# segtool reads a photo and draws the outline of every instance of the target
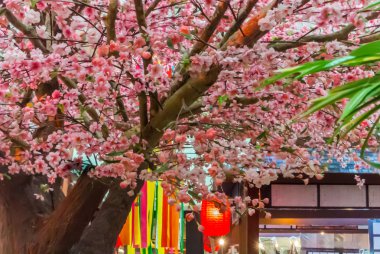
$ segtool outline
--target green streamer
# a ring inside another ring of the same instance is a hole
[[[157,232],[156,232],[158,228],[157,224],[158,222],[157,218],[158,202],[158,181],[156,181],[154,195],[153,215],[152,219],[151,230],[151,242],[154,242],[155,244],[157,254],[158,252],[158,246],[157,237]]]
[[[184,253],[184,231],[185,227],[183,226],[185,226],[184,219],[184,205],[185,204],[181,203],[180,216],[180,252],[183,253]]]

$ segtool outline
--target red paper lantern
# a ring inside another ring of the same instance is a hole
[[[219,236],[227,235],[230,231],[231,217],[231,213],[230,208],[227,201],[227,206],[218,200],[210,201],[204,200],[202,201],[201,218],[201,222],[204,228],[203,234],[207,236],[213,236],[211,237]],[[223,209],[219,209],[222,207]]]
[[[203,238],[204,250],[210,253],[212,253],[211,244],[209,237],[205,235],[203,235]],[[215,239],[215,250],[213,251],[218,251],[220,247],[218,242]]]

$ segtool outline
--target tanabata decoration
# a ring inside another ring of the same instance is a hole
[[[184,216],[184,205],[179,203],[172,205],[168,205],[168,197],[163,194],[163,190],[158,181],[154,182],[146,182],[143,187],[140,194],[136,199],[132,206],[131,211],[119,235],[121,243],[120,245],[126,249],[128,254],[135,253],[136,249],[140,249],[140,253],[146,254],[159,253],[157,254],[172,253],[184,253],[184,227],[185,223]]]

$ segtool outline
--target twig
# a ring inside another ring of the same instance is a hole
[[[145,17],[149,16],[149,15],[157,6],[161,1],[162,0],[155,0],[148,8],[145,13]]]
[[[3,9],[0,9],[0,15],[5,15],[5,16],[12,25],[22,32],[27,36],[33,38],[33,39],[29,39],[35,47],[40,49],[43,53],[49,53],[49,51],[42,43],[39,37],[33,28],[33,27],[25,25],[14,16],[12,12],[5,8],[1,8]],[[38,39],[34,39],[35,38],[39,38]]]
[[[235,21],[235,22],[226,33],[221,42],[220,43],[220,47],[222,47],[233,34],[238,30],[240,30],[244,37],[246,36],[241,28],[241,26],[248,16],[251,11],[258,1],[259,0],[250,0],[247,4],[243,11],[240,13]]]
[[[115,25],[117,16],[118,8],[118,0],[110,0],[108,11],[106,26],[107,28],[107,43],[109,43],[116,40],[116,36]]]
[[[209,40],[215,31],[224,15],[229,5],[230,1],[231,0],[220,1],[219,3],[213,15],[213,16],[199,37],[199,41],[193,45],[193,47],[191,51],[190,52],[189,56],[192,56],[197,54],[204,50],[207,45]]]

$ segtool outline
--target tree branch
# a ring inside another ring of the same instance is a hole
[[[45,53],[49,53],[49,51],[42,43],[40,39],[32,27],[27,26],[18,20],[8,9],[5,8],[0,10],[0,14],[4,14],[10,23],[27,36],[30,37],[30,40],[34,46],[40,49]],[[85,106],[85,108],[86,112],[90,115],[93,120],[99,122],[100,118],[98,114],[95,109],[91,108],[92,107]],[[61,76],[60,78],[67,86],[71,88],[75,88],[77,87],[74,81],[66,77]],[[80,102],[84,105],[85,105],[86,97],[82,94],[80,94],[79,97]],[[111,1],[115,1],[117,0],[113,0]],[[107,128],[106,125],[105,128]]]
[[[307,43],[308,42],[327,42],[335,40],[347,40],[349,33],[353,31],[356,27],[354,25],[350,24],[341,30],[330,34],[322,35],[314,35],[306,36],[303,38],[299,40],[292,42],[279,43],[279,42],[269,45],[277,51],[284,51],[288,49],[295,48],[303,45]]]
[[[238,16],[235,22],[226,33],[219,45],[221,48],[225,44],[232,35],[240,29],[243,23],[246,19],[251,11],[258,1],[259,0],[249,0],[245,7],[242,11]]]
[[[106,25],[107,29],[107,41],[108,45],[111,41],[115,41],[116,39],[115,23],[116,21],[118,9],[118,0],[110,0],[109,6],[108,8],[108,12]]]
[[[116,36],[115,25],[117,17],[118,8],[118,4],[119,4],[118,0],[111,0],[109,4],[107,19],[106,26],[107,24],[107,44],[108,44],[112,41],[116,41]],[[119,89],[117,89],[117,85],[113,82],[110,82],[112,87],[117,90],[118,95],[116,99],[116,104],[123,119],[126,123],[129,119],[128,116],[126,112],[125,106],[120,93]]]
[[[139,26],[139,30],[142,35],[146,41],[146,45],[148,46],[148,49],[152,56],[153,56],[152,50],[150,46],[150,39],[148,35],[145,30],[147,27],[144,10],[144,6],[141,0],[134,0],[136,12],[137,22]],[[139,108],[141,131],[145,127],[148,122],[148,114],[147,97],[145,93],[146,92],[142,92],[138,95],[139,99]],[[152,117],[158,112],[160,107],[158,103],[158,96],[157,92],[149,92],[150,102],[150,116]],[[150,59],[143,59],[144,69],[144,73],[147,74],[148,70],[147,71],[148,66],[152,64],[152,57],[148,58]]]
[[[70,248],[79,240],[84,230],[88,225],[102,201],[104,196],[108,189],[108,186],[97,179],[88,177],[87,175],[81,175],[73,190],[69,194],[47,220],[35,236],[35,240],[28,253],[68,253]]]
[[[199,53],[205,49],[207,45],[207,43],[215,31],[224,15],[228,7],[230,0],[226,0],[224,1],[220,1],[210,21],[203,31],[201,35],[199,36],[200,40],[196,42],[193,46],[192,50],[190,52],[189,56],[191,56],[195,55]]]
[[[144,129],[142,133],[142,137],[147,141],[148,141],[149,147],[153,147],[157,145],[163,133],[164,128],[171,122],[177,119],[177,117],[185,105],[190,105],[196,101],[209,87],[215,83],[221,70],[219,66],[214,66],[206,73],[200,73],[197,77],[191,78],[171,96],[166,100],[162,110],[152,119]]]
[[[117,240],[118,233],[120,232],[131,209],[133,202],[136,198],[144,184],[143,180],[137,178],[137,185],[132,196],[127,194],[130,189],[121,189],[119,185],[115,184],[111,187],[107,198],[102,205],[99,211],[95,215],[95,217],[90,226],[86,228],[79,242],[71,249],[70,253],[74,254],[83,253],[112,253]],[[112,217],[112,221],[108,219]]]
[[[163,110],[159,112],[156,117],[152,119],[143,131],[142,136],[143,138],[147,139],[150,144],[156,144],[164,128],[172,121],[176,120],[177,116],[184,106],[191,105],[200,97],[201,97],[206,90],[216,81],[221,70],[220,66],[215,65],[206,73],[200,73],[197,77],[187,78],[183,84],[175,83],[171,90],[171,94],[164,102]],[[258,23],[261,18],[265,17],[267,12],[278,4],[282,0],[276,0],[265,9],[265,10],[251,18],[244,25],[242,29],[247,37],[242,37],[241,31],[238,31],[227,41],[225,45],[234,46],[238,46],[249,45],[256,40],[258,40],[260,35],[263,35],[259,28]]]
[[[190,52],[189,57],[199,53],[205,49],[209,40],[215,31],[226,11],[230,2],[230,0],[226,1],[220,1],[214,13],[212,18],[199,37],[199,39],[194,45]],[[169,96],[173,94],[176,91],[184,84],[185,84],[189,77],[186,73],[185,75],[184,71],[179,64],[176,68],[176,71],[181,73],[184,77],[179,81],[176,81],[176,83],[172,85],[168,95]]]
[[[99,122],[100,118],[100,117],[94,108],[87,106],[86,107],[86,102],[87,98],[82,94],[79,94],[78,98],[82,105],[84,105],[86,111],[94,121]],[[72,89],[76,89],[77,87],[76,83],[72,80],[69,78],[63,76],[59,76],[59,80],[60,78],[66,86]]]
[[[360,43],[363,44],[375,41],[380,40],[380,32],[366,36],[360,38]]]
[[[149,16],[149,15],[157,6],[161,1],[162,0],[155,0],[148,8],[145,13],[145,17]]]
[[[148,123],[148,116],[147,111],[148,113],[147,102],[147,97],[145,93],[146,92],[140,92],[138,96],[139,104],[139,108],[140,126],[140,130],[143,130],[146,126]]]
[[[187,108],[181,112],[180,117],[182,119],[193,115],[197,115],[203,112],[202,109],[204,106],[201,101],[198,100],[192,104]],[[228,108],[235,100],[237,104],[244,106],[255,104],[260,101],[259,100],[259,99],[254,97],[250,98],[242,97],[235,97],[237,98],[227,99],[226,103],[224,107]]]
[[[144,10],[144,6],[142,2],[142,0],[134,0],[136,16],[138,25],[139,26],[139,30],[142,35],[146,35],[146,31],[145,30],[147,27],[146,23]]]
[[[284,51],[288,49],[295,48],[303,45],[307,43],[308,42],[327,42],[337,40],[347,40],[350,33],[355,30],[356,27],[352,24],[350,24],[345,26],[342,30],[330,34],[320,35],[312,35],[306,36],[294,42],[278,43],[274,43],[269,46],[273,48],[277,51]],[[379,14],[380,13],[374,12],[365,19],[370,20],[372,20],[377,18]]]
[[[241,29],[243,33],[240,31],[236,31],[223,45],[222,49],[224,49],[228,46],[241,45],[245,45],[251,47],[263,36],[270,31],[261,31],[259,27],[259,21],[267,15],[268,11],[277,6],[283,0],[275,0],[266,7],[257,15],[256,15],[246,22]]]
[[[5,8],[1,9],[0,10],[0,15],[4,14],[7,19],[10,23],[24,34],[29,37],[31,37],[30,40],[35,47],[40,49],[43,53],[49,53],[49,51],[43,44],[39,38],[39,37],[33,28],[33,27],[25,25],[14,16],[12,12]]]

